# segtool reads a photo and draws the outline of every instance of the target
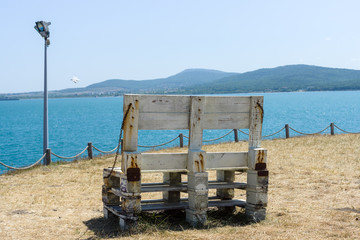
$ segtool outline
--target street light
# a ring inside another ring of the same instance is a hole
[[[49,27],[48,27],[51,23],[52,22],[38,21],[37,20],[34,27],[40,35],[44,38],[45,42],[44,63],[44,111],[43,142],[43,153],[46,153],[46,149],[48,148],[48,101],[47,80],[47,48],[50,44],[49,38],[50,34]]]

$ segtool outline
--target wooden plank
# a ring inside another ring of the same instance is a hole
[[[248,153],[246,152],[223,152],[225,153],[217,152],[208,152],[206,156],[206,169],[209,170],[214,170],[219,169],[217,170],[229,169],[233,170],[247,168],[248,164]]]
[[[139,97],[140,101],[139,110],[140,113],[189,113],[190,111],[190,96],[172,95],[132,95]]]
[[[191,96],[190,118],[189,123],[189,150],[194,150],[192,149],[200,150],[202,146],[203,127],[202,126],[204,111],[205,101],[205,97],[203,96]]]
[[[204,114],[203,129],[245,129],[249,128],[249,114],[248,112],[244,113],[223,113],[219,112],[221,113],[206,113]]]
[[[206,98],[205,113],[249,113],[250,111],[250,97],[248,96],[226,96],[228,97],[220,96],[207,96]]]
[[[142,171],[146,172],[147,171],[161,172],[165,171],[174,170],[177,172],[186,171],[187,165],[186,167],[187,161],[187,153],[143,153],[142,156]]]
[[[123,150],[128,152],[137,151],[138,139],[138,131],[139,109],[139,99],[137,96],[133,95],[124,95],[124,101],[123,110],[124,118],[127,111],[129,112],[124,120],[123,139]]]
[[[186,202],[179,202],[177,203],[170,203],[166,204],[162,203],[156,204],[143,204],[141,205],[142,211],[147,211],[164,210],[170,210],[185,209],[188,207],[188,203]]]
[[[144,130],[171,130],[188,129],[189,127],[189,113],[141,113],[139,117],[139,129]]]
[[[164,184],[165,185],[153,186],[142,186],[141,188],[141,192],[160,192],[177,191],[185,191],[187,190],[187,186],[171,186]]]
[[[246,202],[243,200],[223,200],[219,201],[209,201],[208,203],[208,207],[228,207],[233,206],[244,207],[246,206]]]
[[[261,141],[262,125],[264,113],[263,106],[263,97],[261,96],[256,96],[250,98],[250,116],[249,137],[249,148],[257,148],[261,147]]]
[[[211,189],[226,189],[231,188],[242,189],[246,189],[247,185],[246,183],[236,182],[222,182],[210,183],[209,181],[208,186],[208,188]]]
[[[186,153],[141,153],[142,159],[141,172],[168,172],[172,171],[177,172],[181,172],[186,171],[188,154]],[[205,166],[206,170],[237,170],[247,168],[248,160],[248,152],[228,152],[222,153],[214,152],[210,152],[206,154],[206,164]]]

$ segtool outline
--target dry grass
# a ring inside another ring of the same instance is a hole
[[[119,233],[116,224],[105,221],[102,217],[101,187],[102,183],[102,168],[112,165],[113,158],[109,157],[64,164],[55,164],[48,167],[40,167],[27,171],[0,176],[0,239],[94,239],[115,237],[119,238],[154,239],[233,239],[237,238],[248,239],[360,239],[360,177],[360,135],[340,135],[336,136],[317,136],[279,140],[263,141],[263,147],[268,149],[268,165],[270,176],[268,214],[266,220],[257,224],[250,224],[245,221],[242,212],[236,215],[223,217],[214,211],[210,212],[209,224],[201,229],[190,228],[184,221],[182,217],[145,214],[139,224],[139,231],[130,235]],[[226,144],[205,146],[205,151],[231,151],[246,150],[246,143],[228,143]],[[161,174],[144,175],[142,180],[151,182],[161,178]],[[187,151],[182,148],[175,151]]]

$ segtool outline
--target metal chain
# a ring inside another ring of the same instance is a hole
[[[86,146],[84,150],[76,155],[71,157],[66,157],[60,156],[52,152],[50,153],[53,155],[59,158],[64,159],[72,159],[77,157],[84,153],[88,148],[88,146]]]
[[[132,105],[132,103],[131,102],[128,106],[127,110],[124,116],[123,115],[123,119],[120,130],[119,139],[117,149],[114,160],[113,165],[110,172],[108,176],[104,177],[105,178],[109,178],[111,176],[116,164],[120,149],[122,153],[122,135],[125,121],[130,110]]]
[[[43,160],[46,155],[46,152],[40,159],[33,164],[29,165],[30,166],[20,167],[12,167],[8,165],[4,164],[6,163],[0,162],[1,166],[2,165],[5,167],[10,168],[8,169],[19,170],[23,170],[31,168],[38,164],[41,160]]]
[[[106,154],[114,152],[118,147],[120,145],[117,146],[113,149],[109,151],[104,151],[99,149],[94,146],[92,146],[94,149],[102,153]]]
[[[167,142],[157,145],[150,146],[138,145],[138,147],[151,148],[153,148],[165,145],[174,141],[180,137],[178,136],[173,139]]]
[[[238,131],[246,135],[250,135],[249,134],[239,129],[238,130]]]
[[[328,129],[329,128],[331,127],[329,126],[328,126],[322,130],[318,132],[312,133],[304,133],[296,130],[291,127],[288,128],[300,134],[307,135],[313,135],[318,134]]]
[[[262,136],[262,138],[269,137],[275,135],[285,129],[285,127],[282,128],[278,131],[272,134],[264,136]]]
[[[209,142],[218,140],[225,137],[226,136],[233,132],[233,130],[231,130],[231,131],[222,136],[218,138],[208,140],[204,140],[201,142]]]
[[[347,133],[352,134],[356,134],[360,133],[360,132],[350,132],[346,131],[334,124],[335,127],[341,131]]]

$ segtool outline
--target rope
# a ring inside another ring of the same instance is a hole
[[[113,149],[109,151],[104,151],[99,149],[94,146],[93,147],[94,149],[100,152],[105,154],[110,153],[111,153],[117,149],[119,147],[117,146]]]
[[[246,135],[250,135],[249,134],[239,129],[238,130],[238,131]]]
[[[291,127],[289,127],[290,129],[300,134],[307,135],[313,135],[321,133],[329,128],[331,126],[328,126],[322,130],[318,132],[312,133],[304,133],[296,130]]]
[[[88,146],[86,146],[86,147],[83,151],[76,155],[71,157],[66,157],[60,156],[52,152],[50,153],[53,155],[59,158],[64,159],[72,159],[77,157],[84,153],[88,148]]]
[[[189,139],[189,137],[185,135],[182,136],[186,138]]]
[[[178,138],[180,137],[178,136],[173,139],[167,142],[157,145],[150,146],[138,145],[138,147],[151,148],[153,148],[165,145],[174,141]]]
[[[115,156],[114,162],[110,172],[108,176],[104,177],[105,178],[109,178],[111,176],[116,164],[119,153],[120,145],[121,147],[121,152],[122,150],[122,135],[125,121],[132,105],[132,103],[131,102],[128,106],[127,110],[123,118],[123,119],[120,131],[118,144],[117,149]]]
[[[334,124],[335,127],[339,130],[343,132],[352,134],[356,134],[360,133],[360,132],[350,132],[346,131]]]
[[[224,135],[218,138],[208,140],[204,140],[201,142],[209,142],[218,140],[228,135],[234,131],[232,129],[231,131]]]
[[[278,131],[272,134],[264,136],[262,136],[263,138],[268,137],[275,135],[285,129],[285,127],[282,128]]]
[[[8,169],[19,170],[23,170],[28,169],[36,165],[42,160],[43,160],[46,155],[46,152],[40,159],[33,164],[28,166],[22,167],[16,168],[18,167],[12,167],[1,162],[0,163],[2,165],[5,167],[10,168]]]

